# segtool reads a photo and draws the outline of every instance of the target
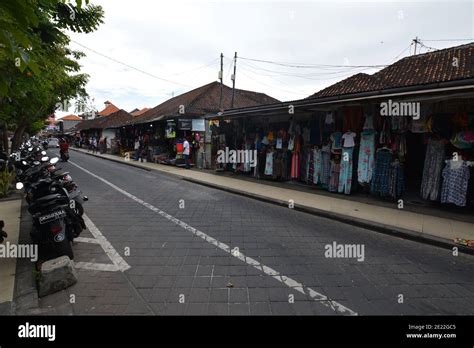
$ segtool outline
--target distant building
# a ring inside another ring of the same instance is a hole
[[[59,126],[59,130],[62,132],[68,131],[82,121],[82,118],[78,116],[72,114],[64,117],[58,120],[57,122]]]
[[[149,110],[151,109],[149,108],[145,108],[147,107],[140,109],[136,108],[130,112],[131,115],[135,117],[139,116],[148,111]]]
[[[120,110],[119,108],[109,101],[105,101],[104,103],[105,107],[103,110],[97,113],[97,117],[102,117],[107,116]]]

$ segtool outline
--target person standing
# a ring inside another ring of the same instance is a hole
[[[140,147],[140,143],[139,138],[136,138],[135,141],[134,145],[135,155],[135,160],[137,161],[139,160],[140,152],[139,153]]]
[[[92,153],[94,153],[94,155],[97,151],[97,146],[98,146],[96,137],[93,137],[92,140],[91,144],[92,146]]]
[[[183,143],[183,155],[185,162],[185,167],[186,169],[190,169],[189,159],[190,149],[190,145],[188,141],[185,136]]]

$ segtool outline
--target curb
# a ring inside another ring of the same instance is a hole
[[[34,273],[34,265],[30,260],[21,258],[17,259],[16,276],[13,304],[14,308],[13,313],[15,315],[32,315],[40,313],[39,304],[39,300],[37,292],[36,281]],[[32,228],[32,221],[27,211],[27,205],[25,200],[23,198],[21,209],[20,231],[19,240],[19,244],[27,244],[31,243],[29,232]]]
[[[418,232],[410,230],[386,225],[354,217],[349,217],[345,215],[305,206],[300,206],[295,203],[294,208],[295,210],[337,221],[347,224],[367,229],[384,234],[418,242],[452,250],[453,247],[457,247],[459,252],[467,254],[474,255],[474,248],[470,248],[465,246],[456,244],[451,240],[430,235],[422,232]],[[161,173],[176,176],[185,181],[216,189],[230,193],[240,195],[245,197],[280,206],[288,207],[288,202],[250,193],[232,188],[224,187],[195,179],[184,177],[171,173],[167,173],[157,169],[146,168],[138,164],[127,162],[112,158],[108,158],[98,155],[76,150],[75,151],[96,157],[132,166],[149,171],[157,171]]]
[[[153,170],[152,169],[142,166],[141,166],[137,163],[133,163],[132,164],[133,160],[127,161],[111,158],[106,157],[102,156],[99,154],[95,154],[82,151],[72,148],[69,149],[77,152],[88,155],[107,160],[135,167],[140,169],[145,170],[149,172]]]

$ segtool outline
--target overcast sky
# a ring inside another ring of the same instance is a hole
[[[358,72],[373,73],[378,69],[347,67],[343,66],[368,66],[389,64],[413,53],[412,39],[418,36],[425,45],[434,48],[444,48],[463,44],[469,41],[427,41],[450,39],[469,39],[474,37],[473,6],[471,1],[429,2],[425,1],[389,2],[315,1],[205,1],[91,0],[95,4],[101,5],[105,12],[105,23],[93,34],[71,34],[71,47],[87,54],[81,61],[83,71],[91,75],[87,88],[98,110],[102,109],[104,100],[109,100],[119,107],[129,111],[135,108],[153,107],[171,97],[217,80],[220,52],[224,54],[224,83],[231,86],[230,74],[234,51],[238,53],[236,87],[265,93],[280,100],[292,100],[306,97],[321,89]],[[335,65],[341,67],[296,68],[242,59],[247,58],[302,65]],[[143,73],[111,60],[117,60],[147,73]],[[110,58],[106,58],[88,49],[96,51]],[[423,47],[421,53],[427,52],[429,48]],[[175,82],[167,82],[157,77]]]

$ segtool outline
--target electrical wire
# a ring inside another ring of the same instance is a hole
[[[250,69],[255,73],[265,76],[273,77],[278,76],[292,77],[318,81],[323,80],[331,80],[337,78],[341,78],[349,76],[370,69],[370,68],[353,68],[349,71],[345,71],[328,73],[317,73],[301,75],[302,74],[294,74],[283,72],[275,71],[259,68],[255,66],[251,65],[246,62],[241,62],[244,66]],[[273,72],[279,75],[264,73],[259,71]],[[354,71],[353,69],[358,69]],[[312,77],[317,76],[319,77]]]
[[[188,70],[177,73],[176,73],[169,75],[170,77],[173,76],[181,75],[187,73],[194,72],[202,69],[205,68],[209,67],[214,64],[219,60],[219,58],[215,58],[215,59],[208,63],[204,65]]]
[[[419,38],[418,41],[418,42],[422,47],[433,50],[438,50],[438,48],[431,47],[424,44],[423,41],[422,42]]]
[[[264,73],[259,71],[253,67],[248,65],[246,62],[240,62],[245,68],[249,69],[252,73],[263,76],[272,77],[278,77],[282,76],[294,78],[299,78],[307,80],[316,81],[328,81],[341,78],[345,78],[364,71],[370,68],[360,68],[356,71],[349,71],[344,73],[332,74],[331,76],[319,77],[309,77],[298,75],[286,75],[288,74],[279,75]],[[279,81],[282,83],[284,82]]]
[[[319,64],[308,64],[292,63],[288,63],[272,61],[259,59],[249,58],[243,57],[239,57],[240,59],[252,61],[265,63],[283,66],[289,67],[300,68],[310,68],[315,69],[313,68],[330,67],[350,67],[359,68],[357,67],[366,68],[376,68],[385,67],[388,65],[341,65]]]
[[[304,92],[295,93],[295,91],[291,91],[278,88],[274,86],[269,85],[253,78],[249,76],[242,71],[240,68],[239,73],[251,80],[260,84],[283,92],[288,93],[295,95],[302,96],[302,95],[307,97],[308,93]]]
[[[188,85],[184,84],[164,78],[155,75],[147,72],[141,69],[135,67],[111,57],[92,49],[76,41],[71,39],[71,41],[84,48],[105,58],[132,69],[159,80],[178,85],[185,87],[193,88],[193,86]]]
[[[474,41],[474,38],[471,38],[467,39],[439,39],[429,40],[425,39],[422,41],[429,42],[437,42],[458,41]]]
[[[407,50],[411,49],[411,48],[413,44],[413,41],[411,44],[402,51],[394,58],[391,61],[391,63],[395,61]]]

